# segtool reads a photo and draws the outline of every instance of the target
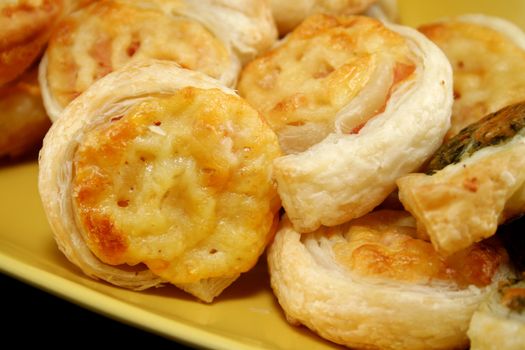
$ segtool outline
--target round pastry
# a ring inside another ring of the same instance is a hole
[[[40,148],[41,142],[51,123],[46,113],[43,105],[37,78],[37,66],[34,67],[15,80],[0,87],[0,158],[6,157],[15,158],[37,149]]]
[[[138,1],[101,0],[69,15],[59,24],[50,41],[40,67],[40,80],[46,109],[52,119],[56,120],[64,107],[96,80],[131,61],[151,58],[175,61],[185,68],[201,71],[231,87],[235,84],[243,60],[270,45],[276,37],[276,30],[271,20],[269,6],[262,0],[245,1],[241,4],[236,1],[144,0]]]
[[[127,65],[99,80],[70,104],[45,137],[39,163],[39,189],[45,211],[61,251],[87,275],[127,288],[144,289],[168,281],[204,300],[209,302],[238,277],[254,265],[273,234],[280,204],[271,175],[271,161],[280,154],[277,138],[256,111],[230,89],[202,73],[183,69],[171,61],[141,61]]]
[[[419,173],[409,174],[398,179],[399,197],[404,207],[417,218],[419,231],[429,236],[437,250],[449,254],[469,246],[473,243],[493,235],[502,222],[525,213],[525,135],[525,101],[502,109],[489,115],[468,127],[442,145],[427,165],[427,174]]]
[[[290,323],[295,325],[302,324],[330,341],[353,348],[366,349],[460,349],[468,346],[467,330],[471,316],[486,296],[497,286],[498,282],[510,274],[505,250],[495,242],[479,243],[450,257],[445,257],[436,252],[430,243],[416,238],[415,221],[406,211],[376,211],[368,214],[345,225],[320,229],[311,233],[302,234],[294,230],[288,219],[282,220],[274,240],[268,251],[268,262],[272,288]]]
[[[454,71],[454,100],[451,127],[445,138],[455,136],[460,130],[490,113],[494,112],[508,105],[525,100],[525,32],[514,24],[504,19],[480,14],[472,14],[449,18],[433,23],[421,26],[419,30],[440,47],[447,56],[451,63]]]
[[[293,30],[305,19],[311,15],[316,14],[349,15],[361,13],[378,0],[303,0],[287,1],[271,0],[272,12],[280,34],[284,35]]]
[[[525,281],[521,281],[513,284],[509,283],[499,287],[496,291],[494,291],[473,315],[468,332],[472,350],[496,350],[500,349],[511,350],[522,350],[525,344]]]
[[[63,8],[62,0],[12,0],[0,2],[0,86],[14,79],[22,74],[38,58],[44,47],[50,35],[52,28],[62,12]]]
[[[289,154],[274,161],[274,172],[283,205],[296,230],[306,232],[314,230],[321,225],[332,226],[363,215],[381,203],[395,189],[395,180],[400,176],[415,170],[438,148],[449,126],[452,101],[452,74],[449,62],[440,50],[421,34],[411,28],[389,24],[364,16],[337,17],[325,15],[315,15],[306,20],[274,49],[254,60],[243,69],[238,86],[239,93],[261,112],[278,136],[283,151]]]

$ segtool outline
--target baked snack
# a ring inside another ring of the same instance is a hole
[[[183,69],[172,61],[142,61],[129,64],[97,81],[67,107],[45,137],[39,160],[39,189],[45,211],[60,250],[87,275],[127,288],[143,289],[169,281],[208,303],[241,274],[253,266],[273,235],[280,205],[274,184],[271,179],[271,161],[280,154],[276,137],[256,111],[230,89],[202,73]]]
[[[472,317],[468,331],[472,350],[495,350],[499,349],[512,350],[522,350],[525,343],[525,280],[513,284],[509,283],[503,285],[493,292],[482,304]]]
[[[421,26],[419,30],[440,47],[447,56],[451,63],[454,71],[454,100],[451,127],[445,138],[455,136],[460,130],[490,113],[494,112],[508,105],[525,100],[525,32],[514,24],[504,19],[480,14],[471,14],[447,18],[437,22]]]
[[[243,69],[238,86],[239,93],[261,112],[278,136],[283,151],[289,154],[274,161],[274,173],[283,205],[296,230],[306,232],[314,230],[321,225],[332,226],[366,214],[383,201],[395,188],[395,180],[400,176],[416,170],[439,146],[449,126],[452,101],[452,72],[448,60],[434,44],[414,29],[386,23],[364,16],[339,17],[324,15],[315,15],[306,20],[274,49],[254,60]]]
[[[37,67],[36,66],[24,73],[19,77],[13,81],[0,86],[0,158],[15,158],[32,151],[36,151],[40,146],[43,138],[51,123],[45,111],[42,101],[39,87],[37,79]]]
[[[449,254],[469,246],[473,243],[491,236],[496,232],[498,225],[509,219],[525,213],[525,132],[525,101],[502,109],[463,129],[460,133],[443,144],[430,161],[427,170],[427,174],[419,173],[406,175],[398,179],[399,197],[405,208],[417,218],[419,230],[429,236],[437,250]]]
[[[52,37],[40,66],[40,81],[46,109],[52,119],[56,120],[65,106],[98,79],[129,62],[149,58],[171,60],[186,68],[201,71],[231,87],[235,85],[238,73],[243,62],[272,44],[277,35],[268,4],[263,0],[235,1],[147,0],[136,1],[124,0],[100,0],[66,17],[58,26]]]
[[[13,0],[0,2],[0,38],[0,86],[15,79],[28,69],[41,53],[50,35],[55,23],[62,13],[63,7],[62,0]]]
[[[302,0],[288,1],[270,0],[272,9],[273,16],[279,31],[280,35],[285,35],[293,30],[306,18],[314,14],[349,15],[361,13],[365,11],[370,5],[374,4],[378,0]]]
[[[268,262],[272,288],[290,323],[304,325],[328,340],[353,348],[366,349],[459,349],[467,347],[468,339],[466,334],[471,316],[487,295],[504,279],[510,275],[505,250],[495,242],[482,242],[450,257],[445,257],[436,252],[428,241],[417,239],[414,219],[405,211],[376,211],[343,225],[329,228],[322,228],[312,233],[302,234],[294,230],[288,218],[283,220],[268,253]]]

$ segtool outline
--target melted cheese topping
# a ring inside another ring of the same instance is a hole
[[[171,96],[150,98],[136,104],[123,114],[114,116],[86,133],[74,157],[73,201],[78,219],[89,248],[105,263],[134,265],[144,261],[153,272],[173,283],[192,283],[204,278],[236,275],[247,270],[253,266],[270,238],[274,217],[280,206],[275,187],[271,179],[271,161],[280,154],[276,137],[255,111],[238,97],[227,95],[217,90],[202,90],[195,88],[186,88]]]
[[[423,282],[442,281],[453,282],[462,287],[472,284],[479,286],[485,286],[491,283],[492,278],[500,265],[507,259],[503,249],[485,244],[475,244],[463,251],[447,257],[436,252],[431,243],[417,238],[414,220],[404,211],[378,211],[352,221],[345,235],[346,241],[336,243],[333,248],[336,260],[353,272],[361,275],[381,277],[400,281],[417,282]]]
[[[419,30],[437,44],[444,52],[451,62],[454,72],[454,87],[455,97],[450,130],[446,137],[449,138],[457,134],[460,130],[490,113],[497,111],[505,106],[525,99],[525,51],[512,42],[508,37],[490,28],[478,24],[450,21],[452,22],[423,26]]]
[[[230,68],[230,57],[227,49],[222,42],[197,22],[179,17],[172,17],[151,9],[137,8],[127,4],[110,1],[96,3],[81,10],[66,18],[60,25],[51,40],[47,52],[48,57],[47,78],[51,93],[61,106],[65,106],[95,81],[132,60],[147,58],[172,60],[186,68],[200,71],[217,79]]]
[[[375,77],[374,72],[385,66],[392,68],[383,75],[391,76],[391,80],[366,93],[376,95],[370,100],[377,100],[377,106],[367,113],[367,119],[378,113],[384,106],[393,85],[407,78],[414,69],[406,42],[400,35],[385,28],[379,21],[365,17],[334,17],[326,15],[316,15],[308,18],[275,49],[253,61],[243,70],[238,87],[240,94],[261,111],[271,126],[279,135],[281,144],[284,150],[290,152],[299,152],[320,141],[334,130],[334,125],[338,112],[360,93]],[[367,121],[362,119],[346,129],[356,128],[356,131]]]

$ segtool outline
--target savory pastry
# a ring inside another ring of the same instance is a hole
[[[14,79],[22,74],[40,55],[51,33],[54,24],[61,14],[63,9],[63,5],[62,0],[12,0],[0,2],[0,86]]]
[[[273,234],[280,205],[274,184],[271,179],[271,161],[280,154],[277,138],[256,111],[230,89],[202,73],[183,69],[171,61],[141,61],[129,64],[97,81],[67,107],[45,137],[39,163],[39,189],[45,211],[61,251],[87,275],[127,288],[144,289],[165,282],[171,282],[208,303],[240,275],[254,265]]]
[[[415,170],[438,148],[449,126],[452,101],[452,73],[449,62],[437,47],[416,30],[407,27],[381,23],[377,19],[361,16],[339,17],[324,15],[315,15],[306,20],[274,49],[254,60],[243,69],[238,86],[239,93],[261,112],[278,136],[283,151],[289,154],[274,161],[274,173],[283,205],[296,230],[306,232],[314,230],[321,225],[333,226],[366,214],[383,201],[395,188],[395,180],[400,176]]]
[[[495,291],[490,296],[473,315],[468,332],[471,344],[470,350],[497,350],[501,349],[510,350],[522,350],[525,346],[525,281],[521,281],[514,284],[509,283],[501,286]]]
[[[43,138],[51,123],[46,113],[43,105],[37,78],[37,67],[35,66],[14,81],[0,86],[0,158],[8,157],[13,158],[23,155],[40,147]]]
[[[100,0],[66,17],[58,26],[52,37],[40,66],[40,80],[46,109],[52,119],[56,120],[65,106],[98,79],[131,61],[151,58],[175,61],[185,68],[201,71],[231,87],[235,84],[242,62],[272,44],[277,35],[268,4],[264,0],[236,1],[144,0],[138,1]]]
[[[328,340],[353,348],[364,349],[461,349],[468,345],[467,331],[472,314],[490,291],[498,285],[498,281],[510,275],[505,250],[495,242],[485,242],[474,245],[450,257],[445,257],[436,252],[430,243],[416,238],[415,221],[406,211],[376,211],[343,225],[329,228],[322,228],[312,233],[302,234],[294,230],[287,218],[283,220],[268,253],[268,261],[272,288],[290,323],[304,325]]]
[[[469,126],[441,146],[428,165],[427,174],[419,173],[406,175],[398,179],[399,197],[405,208],[417,218],[419,230],[430,237],[436,249],[445,253],[452,253],[490,236],[496,232],[498,225],[525,212],[525,134],[525,101],[502,109]]]
[[[361,13],[378,0],[300,0],[290,1],[270,0],[272,9],[273,16],[277,25],[280,35],[286,34],[294,29],[305,19],[311,15],[316,14],[349,15]]]
[[[490,113],[494,112],[508,105],[525,100],[525,34],[519,27],[504,19],[483,15],[462,15],[422,26],[418,29],[439,46],[449,58],[454,71],[454,103],[450,130],[447,134],[446,139],[456,135],[460,130]]]

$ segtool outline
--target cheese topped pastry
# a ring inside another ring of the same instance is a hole
[[[503,19],[484,15],[464,15],[421,26],[419,30],[423,33],[444,51],[451,63],[454,71],[454,100],[451,128],[445,137],[449,138],[457,134],[460,130],[490,113],[494,112],[508,105],[525,100],[525,34],[519,27]]]
[[[384,210],[370,213],[343,225],[320,229],[311,233],[301,234],[294,230],[288,219],[283,220],[268,253],[268,261],[272,288],[290,323],[304,325],[328,340],[353,348],[366,349],[459,349],[468,346],[467,330],[471,316],[487,295],[498,285],[498,281],[510,275],[506,251],[496,242],[487,242],[476,244],[454,255],[447,257],[435,251],[429,242],[418,239],[414,220],[407,212]]]
[[[0,2],[0,85],[1,85],[13,80],[24,72],[38,58],[44,47],[51,33],[53,26],[61,14],[63,9],[63,4],[62,0],[8,0]]]
[[[232,91],[204,74],[181,69],[171,61],[147,61],[125,67],[98,81],[68,107],[46,136],[40,159],[39,188],[46,212],[60,247],[67,257],[87,274],[125,287],[145,288],[163,281],[170,282],[209,302],[239,276],[253,266],[271,238],[280,204],[271,175],[271,161],[280,154],[276,137],[254,109]],[[119,265],[138,266],[142,264],[148,268],[137,275]]]
[[[252,54],[272,42],[269,38],[274,38],[276,32],[273,26],[262,27],[258,33],[254,28],[257,16],[265,17],[264,8],[257,12],[244,13],[239,9],[220,3],[208,7],[204,6],[205,1],[199,6],[189,1],[177,0],[169,1],[153,0],[135,1],[101,0],[74,13],[67,17],[60,23],[51,40],[40,68],[40,81],[44,94],[45,106],[53,120],[57,119],[62,109],[95,81],[129,62],[149,58],[161,59],[174,61],[186,68],[200,71],[231,87],[235,84],[242,60],[245,56],[239,55],[230,41],[232,34],[223,34],[226,25],[221,18],[227,16],[240,20],[239,26],[227,29],[235,33],[248,29],[245,40],[237,44]],[[247,2],[246,5],[260,3],[256,0]],[[215,11],[213,19],[205,14]]]
[[[500,224],[509,219],[525,213],[525,132],[525,103],[522,102],[502,109],[489,115],[466,128],[443,144],[430,161],[425,174],[419,173],[406,175],[397,180],[399,188],[399,197],[405,208],[413,214],[418,221],[418,227],[422,234],[429,236],[437,250],[449,254],[469,246],[473,243],[493,235]]]
[[[274,167],[283,204],[295,228],[300,231],[310,231],[322,225],[335,225],[365,214],[379,204],[395,187],[396,178],[416,169],[438,148],[449,125],[452,100],[452,74],[448,61],[438,48],[422,35],[411,28],[384,24],[372,18],[360,16],[340,17],[317,15],[307,19],[275,48],[251,62],[242,71],[238,87],[239,93],[261,112],[278,136],[283,151],[289,154],[276,160]]]

